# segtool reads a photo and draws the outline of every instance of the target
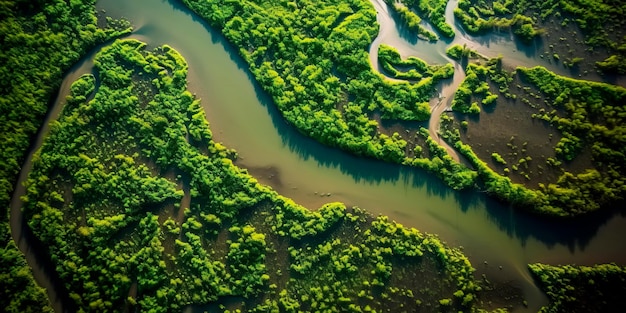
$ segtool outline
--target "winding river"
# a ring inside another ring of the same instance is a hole
[[[329,201],[342,201],[349,205],[356,205],[373,213],[387,215],[406,226],[414,227],[422,231],[436,234],[450,245],[461,246],[479,274],[486,274],[493,281],[509,282],[522,289],[529,306],[517,310],[535,312],[548,301],[535,284],[526,267],[527,263],[540,262],[555,264],[587,264],[615,262],[626,266],[626,216],[608,212],[588,216],[584,219],[557,223],[540,220],[514,210],[474,191],[458,192],[449,189],[433,176],[420,170],[356,157],[322,145],[302,135],[284,121],[272,102],[254,81],[245,64],[223,37],[178,2],[159,0],[100,0],[96,6],[114,18],[124,17],[131,21],[136,28],[132,36],[147,42],[152,46],[168,44],[179,51],[189,63],[189,88],[201,99],[216,140],[238,151],[240,158],[236,164],[245,168],[261,182],[271,186],[280,193],[310,208],[318,207]],[[429,43],[408,41],[385,11],[384,3],[372,0],[379,13],[381,32],[372,45],[386,43],[398,48],[404,56],[416,55],[432,63],[450,62],[445,55],[445,48],[450,42]],[[57,312],[63,309],[55,293],[54,274],[49,272],[33,252],[34,248],[21,231],[24,224],[19,213],[19,197],[14,195],[11,214],[12,233],[34,270],[37,280],[47,288]],[[501,53],[521,65],[541,64],[528,53],[508,41],[489,38],[475,41],[458,30],[455,42],[467,41],[469,46],[481,52]],[[92,52],[67,74],[51,112],[58,112],[71,83],[81,74],[91,71]],[[441,87],[446,98],[462,76],[456,67],[454,81]],[[29,170],[30,156],[20,175],[21,183]],[[42,130],[34,147],[38,147],[46,130]],[[59,113],[49,113],[45,124],[56,117]],[[451,0],[448,10],[450,14],[456,2]]]

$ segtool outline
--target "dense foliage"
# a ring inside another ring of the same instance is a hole
[[[521,74],[537,87],[554,110],[540,112],[534,116],[550,123],[562,134],[562,138],[555,144],[555,153],[560,161],[567,162],[577,158],[583,150],[583,146],[590,147],[594,167],[577,174],[564,172],[556,184],[540,185],[540,189],[551,204],[573,214],[596,210],[604,206],[623,201],[626,195],[626,170],[624,166],[626,159],[626,119],[624,104],[626,100],[626,89],[612,85],[571,79],[553,74],[542,67],[517,69]],[[557,161],[554,165],[559,166]]]
[[[415,148],[416,152],[413,158],[406,158],[405,164],[419,167],[432,172],[445,182],[447,185],[456,190],[460,190],[476,186],[477,172],[462,165],[457,162],[449,155],[447,151],[432,138],[431,138],[427,129],[422,127],[417,133],[416,137],[424,139],[427,149],[423,150],[420,145]]]
[[[233,153],[214,141],[198,102],[186,89],[186,64],[178,53],[166,45],[148,53],[139,41],[119,41],[106,48],[98,55],[96,76],[86,75],[73,84],[64,112],[34,160],[36,165],[28,183],[25,210],[31,228],[46,246],[70,299],[69,308],[85,311],[136,310],[171,311],[190,305],[215,304],[221,309],[243,309],[253,311],[369,311],[423,309],[429,311],[474,311],[477,287],[468,260],[458,251],[447,247],[436,238],[402,226],[383,217],[375,218],[339,203],[330,203],[315,211],[308,210],[266,188],[232,164]],[[380,113],[384,119],[427,120],[429,113],[428,101],[438,79],[452,76],[450,64],[432,67],[413,57],[402,60],[395,49],[381,45],[378,58],[390,74],[416,83],[393,83],[370,69],[366,52],[376,29],[370,6],[357,1],[255,3],[222,1],[192,5],[233,41],[263,87],[270,93],[286,118],[300,130],[321,141],[359,154],[421,167],[435,173],[454,189],[476,186],[515,204],[528,205],[549,214],[575,215],[624,199],[622,106],[623,90],[600,84],[589,84],[556,76],[540,68],[519,70],[553,103],[557,111],[535,115],[557,127],[564,134],[555,147],[560,162],[572,161],[585,143],[593,142],[594,169],[578,174],[564,173],[558,182],[533,191],[495,172],[450,130],[446,135],[473,165],[473,171],[457,163],[422,128],[415,135],[424,146],[409,147],[400,134],[384,135],[373,118]],[[72,1],[49,4],[6,2],[0,4],[3,73],[0,85],[3,118],[1,180],[5,208],[28,143],[37,128],[63,72],[90,47],[128,31],[123,23],[104,30],[97,28],[93,4]],[[9,236],[7,218],[2,218],[1,298],[4,311],[49,311],[43,290],[35,286],[24,260]],[[611,265],[592,269],[531,265],[531,270],[548,286],[548,294],[554,301],[548,311],[570,310],[581,296],[578,287],[602,281],[623,288],[623,270]],[[473,99],[487,107],[499,98],[492,86],[506,96],[510,77],[501,73],[497,59],[486,66],[468,65],[466,81],[461,86],[469,97],[454,99],[459,103]],[[445,36],[444,1],[423,1],[414,11],[427,16]],[[511,21],[520,36],[537,31],[526,19]],[[622,66],[619,54],[598,65],[608,70]],[[611,293],[602,289],[589,300],[602,304]],[[459,59],[471,53],[457,47],[449,53]],[[497,163],[508,165],[500,154],[490,154]],[[404,16],[420,17],[405,9]]]
[[[453,38],[455,34],[452,28],[445,20],[445,13],[448,0],[432,0],[428,1],[410,0],[401,0],[400,2],[408,8],[416,11],[420,15],[431,23],[439,33],[448,38]],[[392,4],[395,1],[389,0],[385,0],[385,2]]]
[[[478,56],[477,52],[472,50],[464,44],[463,46],[456,44],[451,46],[446,50],[446,54],[453,59],[460,61],[464,59],[478,57]]]
[[[407,144],[410,139],[397,133],[386,135],[374,118],[379,115],[384,119],[422,120],[428,117],[428,100],[433,92],[433,79],[423,77],[413,83],[393,82],[372,71],[367,58],[367,47],[375,33],[374,13],[369,3],[333,1],[297,4],[289,2],[252,4],[246,1],[232,2],[224,7],[212,2],[185,1],[188,5],[224,33],[250,65],[250,69],[261,85],[272,97],[285,118],[299,130],[325,144],[337,146],[356,154],[420,167],[435,173],[453,188],[464,188],[475,185],[502,199],[548,214],[566,216],[591,211],[621,197],[620,179],[617,184],[603,183],[605,187],[599,202],[579,199],[590,198],[587,192],[547,187],[526,189],[522,184],[502,183],[508,179],[489,169],[487,164],[474,162],[474,170],[463,169],[446,161],[436,152],[422,155],[422,151],[433,150],[425,139],[417,140],[418,146]],[[509,91],[512,75],[503,70],[500,57],[487,62],[485,66],[469,65],[466,79],[456,93],[452,108],[464,112],[479,114],[482,107],[491,107],[500,98],[515,100],[516,95]],[[422,75],[419,71],[402,71],[403,67],[421,67],[423,63],[410,58],[404,61],[390,47],[382,46],[379,50],[381,64],[391,76],[410,79]],[[488,20],[491,26],[501,23],[523,29],[532,19],[516,12],[509,18]],[[568,151],[578,143],[571,136],[558,147],[562,151]],[[595,171],[584,175],[582,181],[597,182]],[[457,47],[449,52],[462,55],[471,53]],[[514,6],[509,3],[499,8],[503,12]],[[526,163],[511,164],[511,168],[518,168]],[[519,162],[529,162],[529,158],[520,158]],[[468,4],[462,1],[459,11]],[[563,184],[571,180],[564,175]],[[260,14],[267,10],[273,14]]]
[[[240,53],[250,66],[251,71],[264,89],[270,94],[285,118],[299,130],[325,144],[340,147],[353,153],[399,163],[405,157],[401,142],[380,132],[372,114],[380,112],[383,119],[427,120],[431,111],[428,102],[434,90],[433,83],[426,80],[420,84],[392,82],[372,70],[368,56],[368,48],[378,29],[375,19],[375,11],[368,1],[348,0],[306,1],[300,3],[265,1],[255,2],[243,0],[224,3],[220,1],[184,1],[190,8],[197,12],[213,26],[221,30],[228,40],[238,48]]]
[[[512,80],[511,75],[501,70],[501,56],[487,61],[485,65],[481,65],[477,63],[469,63],[465,70],[466,74],[465,78],[455,93],[451,106],[453,110],[464,113],[479,114],[481,105],[485,107],[493,106],[498,98],[498,94],[491,91],[489,81],[497,86],[499,93],[503,94],[506,98],[513,98],[514,96],[508,92],[509,86]],[[453,55],[470,56],[474,55],[471,50],[455,45],[446,52]]]
[[[53,312],[48,300],[45,290],[36,285],[31,271],[23,255],[16,246],[12,238],[8,226],[8,222],[3,222],[2,238],[3,248],[1,249],[0,266],[2,270],[0,273],[0,280],[3,284],[0,288],[0,298],[5,312]]]
[[[402,79],[419,81],[418,85],[433,84],[437,83],[439,80],[449,78],[454,74],[454,68],[452,64],[448,63],[444,65],[429,65],[419,58],[411,56],[404,60],[403,61],[398,51],[394,47],[382,44],[379,45],[378,54],[379,61],[384,70],[392,77]]]
[[[9,230],[7,210],[15,182],[31,138],[37,131],[48,108],[48,102],[60,84],[63,73],[91,47],[108,39],[128,31],[123,23],[114,23],[115,28],[98,29],[94,5],[95,1],[52,1],[0,1],[0,121],[0,198],[0,239],[0,257],[3,286],[0,290],[0,305],[5,311],[14,312],[49,310],[44,292],[33,284],[31,275],[11,238]]]
[[[489,168],[467,147],[462,144],[459,129],[452,128],[452,120],[443,120],[443,135],[447,140],[458,144],[457,148],[468,158],[483,179],[486,189],[497,196],[510,202],[522,204],[544,214],[564,216],[574,216],[613,205],[623,200],[625,195],[624,146],[625,135],[622,106],[626,93],[624,88],[606,84],[572,79],[556,75],[541,67],[517,69],[520,83],[526,86],[517,85],[517,91],[528,90],[531,97],[524,96],[520,101],[527,107],[530,117],[548,123],[559,135],[559,140],[552,144],[554,148],[554,157],[547,157],[546,163],[538,169],[546,167],[556,172],[558,180],[546,183],[531,184],[527,173],[520,172],[527,180],[525,191],[511,192],[502,181],[507,179]],[[482,108],[494,106],[499,94],[514,101],[518,96],[511,88],[514,75],[503,70],[498,59],[491,59],[484,65],[469,63],[466,69],[466,77],[458,89],[452,102],[452,109],[462,113],[479,114]],[[585,168],[575,173],[565,171],[563,166],[584,155],[586,150],[591,154],[592,162]],[[520,167],[525,167],[533,158],[513,152],[513,156],[520,160],[509,166],[514,172]],[[496,163],[506,165],[506,160],[490,155]],[[509,147],[516,147],[509,142]],[[537,90],[534,94],[529,90]]]
[[[626,269],[614,264],[606,264],[589,267],[568,265],[560,266],[552,266],[544,264],[530,264],[529,268],[545,290],[551,303],[539,312],[570,312],[574,313],[581,312],[589,313],[596,312],[619,312],[623,310],[623,297],[626,292]]]
[[[47,246],[53,262],[69,294],[70,308],[87,311],[134,310],[172,311],[193,304],[211,303],[258,311],[279,310],[379,311],[420,307],[429,311],[474,310],[477,287],[468,261],[459,251],[445,247],[438,239],[380,217],[375,219],[360,211],[334,202],[312,212],[260,185],[229,160],[235,154],[214,141],[198,102],[186,89],[186,64],[179,54],[166,45],[148,53],[139,41],[122,41],[105,48],[98,56],[96,76],[85,75],[74,84],[64,113],[36,158],[25,202],[29,225]],[[188,3],[237,46],[256,78],[274,99],[285,118],[302,131],[327,144],[338,146],[354,153],[421,167],[433,172],[456,190],[476,185],[514,204],[529,205],[555,215],[575,215],[624,199],[622,107],[623,89],[565,79],[539,69],[519,69],[556,106],[556,111],[536,115],[564,132],[555,149],[561,161],[571,161],[586,143],[593,142],[595,168],[579,174],[564,173],[559,181],[534,192],[496,173],[451,131],[448,135],[473,166],[473,171],[458,164],[422,129],[415,134],[424,145],[409,148],[400,134],[384,135],[373,118],[380,113],[383,119],[426,120],[429,116],[428,102],[438,79],[452,76],[451,66],[433,67],[412,56],[403,61],[393,47],[381,46],[379,56],[382,64],[394,77],[408,79],[416,83],[394,83],[371,70],[366,51],[376,31],[373,11],[367,2],[352,1],[300,2],[211,1],[198,4]],[[2,114],[0,181],[5,208],[30,137],[37,130],[53,91],[58,87],[62,73],[92,46],[129,31],[124,23],[105,29],[98,29],[92,1],[42,4],[13,1],[0,4],[0,32],[2,36],[0,94]],[[43,290],[35,286],[24,260],[9,236],[7,218],[2,218],[1,298],[4,311],[49,311]],[[503,93],[511,78],[500,73],[497,60],[485,67],[472,66],[462,87],[483,105],[490,105],[499,97],[483,83],[488,79]],[[455,35],[443,19],[446,1],[405,2],[394,7],[408,24],[419,25],[419,14],[431,21],[442,35]],[[558,270],[534,265],[530,268],[546,282],[580,270],[591,283],[623,272],[607,265],[599,279],[586,268]],[[507,20],[491,19],[496,27],[509,23],[522,38],[530,39],[539,33],[532,20],[515,15]],[[598,64],[603,70],[620,72],[624,63],[619,53]],[[568,294],[572,287],[548,295],[563,298],[556,304],[568,307],[580,296]],[[578,16],[591,2],[572,4],[564,10]],[[608,39],[604,44],[618,51],[625,50]],[[492,153],[494,161],[507,165],[501,155]],[[454,56],[470,54],[463,49],[452,49]]]
[[[397,15],[402,23],[411,31],[428,40],[433,41],[438,40],[438,36],[426,28],[422,24],[422,19],[412,11],[399,3],[394,3],[391,7]]]
[[[411,83],[392,81],[373,71],[367,55],[367,48],[376,34],[375,13],[369,2],[353,1],[336,1],[306,2],[299,6],[292,2],[252,4],[246,1],[234,2],[225,7],[211,2],[185,1],[188,5],[224,33],[250,65],[250,69],[261,85],[272,97],[285,118],[299,130],[325,144],[337,146],[355,154],[420,167],[433,172],[454,189],[471,187],[476,173],[454,162],[436,142],[420,141],[425,145],[409,149],[405,139],[398,132],[388,135],[380,129],[375,118],[378,114],[383,119],[424,120],[430,116],[429,101],[434,92],[437,79],[451,76],[451,65],[426,69],[426,64],[413,57],[403,61],[392,48],[383,46],[381,60],[384,66],[395,69],[393,65],[415,67],[410,76],[415,76],[422,67],[433,73],[431,77],[424,77]],[[415,152],[418,151],[434,151],[427,156]],[[272,14],[261,15],[264,10],[271,11]],[[414,136],[422,137],[419,132]]]
[[[477,34],[494,29],[507,28],[513,28],[515,34],[519,36],[524,41],[528,42],[532,41],[535,37],[544,31],[534,27],[534,20],[522,13],[527,3],[524,1],[515,3],[515,1],[508,0],[504,1],[490,1],[492,6],[489,6],[487,1],[463,0],[459,0],[458,7],[454,11],[455,17],[460,20],[465,29],[471,33]]]
[[[481,101],[483,105],[490,105],[499,97],[489,91],[489,85],[486,81],[486,77],[488,68],[470,63],[466,69],[466,76],[465,78],[455,93],[451,106],[453,110],[465,113],[477,114],[480,113],[480,108],[477,102],[472,102],[472,97],[484,97],[482,101]]]
[[[422,306],[432,310],[471,311],[478,290],[469,261],[458,251],[446,247],[435,237],[402,226],[383,217],[374,219],[357,209],[349,209],[339,203],[330,203],[315,211],[310,211],[262,186],[228,158],[233,153],[214,141],[199,103],[186,89],[187,65],[178,53],[166,45],[149,53],[142,42],[124,39],[104,48],[96,56],[97,78],[87,73],[74,83],[62,114],[37,154],[27,185],[24,210],[33,231],[46,246],[72,302],[70,306],[80,311],[135,310],[161,312],[180,310],[185,306],[211,303],[253,311],[283,310],[380,311],[388,307],[407,308]]]

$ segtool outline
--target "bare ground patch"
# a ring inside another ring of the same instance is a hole
[[[534,189],[540,184],[555,183],[564,171],[579,173],[586,169],[593,168],[590,149],[585,146],[577,157],[570,162],[564,162],[559,166],[553,166],[550,160],[556,160],[555,146],[561,138],[561,133],[557,127],[533,115],[556,110],[556,114],[563,115],[564,113],[553,107],[549,103],[536,88],[523,80],[517,74],[514,78],[507,91],[513,95],[512,99],[505,98],[492,81],[488,80],[490,85],[490,91],[499,96],[495,105],[486,106],[482,105],[480,114],[465,114],[453,112],[444,113],[453,118],[452,128],[459,129],[462,141],[470,145],[477,156],[499,174],[510,177],[512,181]],[[493,154],[499,155],[503,160],[499,160]],[[467,126],[461,126],[461,122],[465,122]],[[512,71],[511,67],[503,70]]]

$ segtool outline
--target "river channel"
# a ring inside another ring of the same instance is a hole
[[[178,2],[159,0],[100,0],[96,6],[114,18],[124,17],[131,21],[135,29],[132,36],[146,42],[152,47],[167,44],[179,51],[189,64],[189,89],[201,99],[216,140],[237,151],[240,157],[236,164],[246,169],[261,182],[301,204],[313,209],[329,201],[339,201],[358,206],[374,214],[384,214],[406,226],[437,235],[450,245],[461,246],[477,271],[477,277],[484,273],[493,281],[509,282],[522,290],[529,306],[517,310],[535,312],[548,301],[535,284],[526,267],[527,263],[572,264],[587,265],[614,262],[626,266],[626,216],[607,212],[568,222],[549,222],[518,212],[475,191],[459,192],[449,189],[435,177],[420,170],[356,157],[322,145],[298,132],[285,122],[270,99],[253,79],[245,63],[223,37]],[[451,62],[445,55],[445,47],[452,43],[441,41],[435,44],[408,40],[391,18],[385,22],[384,3],[373,0],[382,28],[374,44],[386,43],[398,48],[403,56],[415,55],[433,63]],[[474,41],[457,29],[457,40],[481,52],[501,53],[521,65],[545,65],[511,43],[500,39]],[[53,110],[59,110],[71,82],[84,72],[89,72],[93,53],[86,57],[66,75]],[[41,285],[47,278],[39,264],[31,255],[28,259]],[[454,81],[442,86],[441,92],[448,93],[459,78],[457,65]],[[12,220],[12,228],[23,226],[23,221]],[[19,182],[27,175],[29,167],[25,164]],[[12,207],[12,218],[17,216],[18,203]],[[57,117],[51,113],[45,123]],[[22,238],[13,230],[14,238]],[[21,244],[22,251],[29,248]],[[448,6],[457,4],[452,0]]]

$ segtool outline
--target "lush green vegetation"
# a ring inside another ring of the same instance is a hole
[[[264,187],[230,161],[233,153],[214,141],[199,103],[186,89],[187,64],[177,52],[165,45],[149,53],[142,42],[125,39],[103,48],[96,58],[97,78],[87,73],[74,83],[61,116],[37,153],[27,184],[24,210],[33,231],[45,245],[75,308],[79,310],[135,310],[161,312],[179,310],[188,305],[214,303],[222,309],[244,309],[250,311],[344,311],[363,312],[420,307],[440,311],[472,311],[480,287],[473,279],[473,270],[467,258],[457,250],[448,248],[435,237],[402,226],[383,217],[373,218],[357,209],[332,202],[315,211],[310,211]]]
[[[394,12],[396,12],[402,22],[406,25],[408,29],[418,34],[431,41],[435,41],[439,39],[436,34],[435,34],[421,25],[421,18],[412,11],[406,7],[398,3],[393,3],[391,7],[393,8]]]
[[[456,44],[450,47],[446,50],[446,54],[453,59],[460,61],[463,59],[472,58],[478,57],[479,56],[477,52],[473,50],[472,50],[464,44],[463,46]]]
[[[466,30],[471,33],[477,34],[496,29],[507,28],[512,28],[515,34],[524,41],[529,42],[533,40],[536,36],[544,32],[536,27],[533,19],[523,14],[523,11],[528,3],[525,1],[517,2],[509,0],[504,1],[464,0],[459,0],[458,8],[454,10],[455,17],[459,19]]]
[[[126,32],[127,24],[110,21],[110,27],[103,29],[97,27],[97,20],[93,1],[73,1],[4,1],[0,2],[0,94],[0,159],[0,205],[2,209],[0,215],[0,264],[0,276],[4,286],[0,290],[0,306],[7,312],[49,311],[48,302],[42,289],[35,286],[30,272],[23,257],[13,242],[9,230],[7,208],[20,167],[24,160],[24,155],[30,144],[30,140],[37,131],[48,108],[48,102],[60,84],[63,73],[89,49],[97,44]]]
[[[530,264],[529,268],[545,290],[550,300],[550,305],[542,308],[540,312],[615,312],[621,305],[626,289],[626,269],[613,264],[596,265],[592,267],[567,265],[561,266],[553,266],[542,264]]]
[[[31,227],[46,246],[71,302],[69,307],[85,310],[178,310],[187,305],[214,303],[222,309],[240,308],[252,311],[284,310],[377,311],[390,308],[399,311],[417,307],[430,311],[474,311],[478,291],[469,262],[459,251],[448,248],[436,238],[334,202],[312,212],[258,184],[255,179],[232,164],[233,152],[214,142],[198,102],[186,89],[186,65],[180,54],[165,46],[148,53],[139,41],[121,41],[102,50],[96,62],[98,77],[85,75],[74,84],[63,115],[35,159],[36,166],[29,180],[25,210]],[[242,2],[190,4],[234,43],[263,87],[271,94],[284,116],[300,130],[325,143],[362,155],[417,166],[433,172],[456,190],[475,186],[508,201],[554,215],[574,215],[624,200],[622,108],[611,104],[623,101],[623,89],[565,79],[539,69],[519,69],[555,106],[555,112],[544,111],[534,115],[561,130],[553,164],[572,161],[591,141],[595,168],[579,174],[563,173],[558,182],[533,191],[496,173],[449,129],[445,135],[469,159],[474,171],[457,163],[421,128],[415,135],[423,145],[411,146],[397,133],[385,135],[373,117],[380,113],[384,119],[425,120],[429,115],[428,101],[439,78],[452,76],[450,64],[435,68],[414,57],[402,60],[393,48],[381,45],[381,61],[395,77],[419,81],[415,83],[395,83],[370,70],[366,50],[376,30],[371,7],[358,1],[256,3]],[[93,3],[61,2],[45,5],[8,1],[0,5],[3,73],[0,86],[3,115],[1,181],[5,208],[30,138],[39,126],[52,92],[58,86],[62,73],[90,47],[125,33],[128,25],[112,23],[109,29],[97,29]],[[36,287],[23,259],[9,235],[7,219],[3,218],[0,279],[5,283],[0,295],[5,311],[49,311],[43,290]],[[457,103],[470,101],[469,107],[492,106],[499,98],[495,90],[507,97],[511,76],[501,71],[498,59],[483,65],[468,66],[465,88]],[[559,270],[533,265],[530,269],[547,282],[573,273],[593,283],[623,272],[607,265],[597,279],[585,268]],[[566,286],[561,292],[551,288],[556,312],[581,297]],[[445,0],[414,9],[435,21]],[[621,66],[619,54],[597,64],[608,71]],[[520,35],[536,29],[522,18],[512,24]],[[470,52],[455,47],[449,55],[461,58]],[[501,155],[492,153],[493,161],[507,165]]]
[[[432,0],[428,1],[408,0],[401,0],[400,2],[410,9],[414,9],[421,16],[429,21],[437,30],[442,35],[449,38],[453,38],[455,34],[452,28],[445,20],[445,11],[448,0]],[[384,1],[392,5],[394,1],[390,0],[386,0]]]
[[[2,238],[3,247],[0,251],[1,255],[0,260],[0,267],[2,270],[0,273],[0,279],[3,285],[0,291],[1,303],[5,312],[53,312],[44,289],[36,285],[31,271],[23,255],[16,246],[11,236],[10,230],[8,228],[8,223],[3,221]]]
[[[596,64],[598,68],[605,72],[611,73],[626,74],[626,56],[622,55],[612,55],[602,61],[598,61]],[[619,50],[622,54],[626,53],[626,46],[620,46]]]
[[[565,171],[556,184],[540,185],[540,189],[554,206],[573,213],[596,210],[605,205],[622,201],[626,194],[625,168],[626,154],[626,131],[624,109],[622,105],[626,99],[626,89],[607,84],[577,80],[555,75],[541,67],[517,69],[521,74],[537,87],[553,109],[552,111],[535,114],[536,118],[547,121],[561,132],[562,137],[555,146],[555,153],[559,160],[565,162],[571,161],[581,154],[583,146],[591,148],[593,167],[575,175]]]
[[[494,160],[494,161],[503,165],[506,165],[507,163],[500,154],[499,154],[495,152],[493,154],[492,152],[492,157]]]
[[[301,3],[264,1],[259,3],[247,1],[223,3],[216,1],[184,1],[187,5],[207,20],[213,26],[222,31],[226,38],[238,48],[240,53],[249,64],[251,71],[264,89],[270,94],[285,118],[302,132],[325,144],[340,147],[355,154],[373,157],[394,162],[401,162],[404,157],[401,138],[392,138],[379,132],[373,114],[380,111],[382,119],[427,120],[430,109],[428,103],[434,89],[434,83],[411,84],[391,82],[372,70],[368,56],[368,47],[377,31],[374,9],[369,2],[353,0],[306,1]]]
[[[378,51],[378,58],[381,65],[386,72],[390,74],[391,77],[396,78],[417,81],[417,85],[424,84],[431,84],[439,82],[442,79],[450,78],[454,73],[454,68],[452,64],[448,63],[444,65],[429,65],[421,59],[412,56],[403,61],[398,51],[394,48],[388,45],[380,44]]]
[[[70,307],[85,311],[137,310],[172,311],[191,305],[213,303],[221,309],[242,309],[252,311],[400,311],[418,307],[428,311],[473,311],[480,291],[468,260],[457,250],[447,247],[436,238],[334,202],[312,212],[258,184],[255,179],[231,163],[235,153],[214,142],[198,101],[186,89],[186,65],[181,56],[167,45],[147,53],[141,41],[118,41],[102,50],[96,62],[97,76],[85,75],[74,83],[64,111],[35,160],[24,201],[30,227],[48,248],[53,264],[69,294]],[[473,171],[457,163],[422,128],[414,135],[422,145],[410,146],[399,134],[385,135],[372,117],[380,113],[384,119],[425,120],[429,115],[428,101],[438,80],[452,75],[451,66],[431,66],[412,56],[403,61],[395,49],[381,45],[379,56],[384,68],[397,78],[418,81],[414,83],[393,83],[370,69],[365,52],[375,30],[370,7],[356,1],[325,3],[205,3],[196,7],[237,46],[261,85],[270,93],[289,122],[318,140],[363,155],[428,169],[456,190],[475,186],[512,203],[556,215],[575,215],[624,200],[622,108],[612,104],[623,102],[624,89],[562,78],[539,68],[519,70],[556,108],[534,116],[552,124],[563,134],[556,145],[553,165],[574,160],[586,144],[591,143],[595,169],[576,174],[564,172],[558,182],[532,190],[495,172],[461,141],[459,133],[447,128],[445,135],[474,167]],[[84,4],[59,2],[39,10],[36,4],[2,3],[1,18],[3,72],[0,88],[5,131],[0,132],[4,160],[1,175],[5,208],[28,142],[39,125],[47,103],[63,72],[90,47],[128,31],[124,22],[106,30],[97,28],[92,2]],[[530,265],[531,270],[545,283],[553,303],[547,311],[571,310],[587,289],[567,287],[601,284],[624,287],[623,269],[613,266],[583,268]],[[6,287],[0,293],[6,311],[50,311],[43,290],[35,286],[24,260],[11,240],[5,217],[3,222],[0,278]],[[470,65],[454,106],[462,112],[480,111],[480,106],[493,106],[497,99],[514,98],[508,91],[512,76],[501,70],[498,58],[484,65]],[[601,289],[588,301],[602,304],[611,293]],[[454,46],[449,54],[459,59],[472,53]],[[436,16],[442,1],[428,5],[429,15]],[[494,162],[507,165],[502,155],[491,153]],[[219,10],[202,11],[215,4]]]
[[[375,116],[380,115],[382,119],[425,120],[430,117],[430,107],[428,103],[434,92],[436,78],[449,76],[449,64],[435,71],[432,77],[423,78],[415,83],[403,82],[393,82],[372,70],[367,53],[371,39],[376,35],[375,12],[369,2],[329,0],[303,3],[299,6],[293,3],[264,2],[256,4],[246,1],[224,5],[211,2],[184,1],[187,5],[206,19],[217,28],[238,48],[241,55],[250,65],[250,69],[263,88],[272,96],[278,108],[286,119],[302,132],[325,144],[339,147],[354,154],[421,167],[434,172],[456,189],[464,188],[472,185],[471,177],[476,173],[457,164],[451,159],[442,161],[441,157],[447,153],[432,153],[433,160],[417,155],[413,156],[414,147],[409,148],[405,139],[397,133],[387,135],[381,131]],[[404,61],[388,55],[382,57],[401,65],[405,62],[411,66],[422,66],[423,62],[412,59]],[[433,150],[423,139],[424,146],[419,150]],[[392,52],[383,47],[383,51]]]
[[[476,171],[469,169],[453,160],[446,150],[433,139],[430,136],[427,129],[422,127],[415,135],[424,141],[427,149],[422,150],[420,145],[415,148],[416,152],[413,158],[406,158],[405,164],[419,167],[427,170],[433,173],[445,182],[447,185],[456,190],[466,189],[475,185],[477,175]]]
[[[459,144],[458,148],[471,162],[482,178],[487,190],[508,201],[535,208],[536,211],[552,215],[571,216],[597,210],[622,201],[625,195],[624,168],[624,133],[623,108],[619,105],[626,96],[626,89],[612,85],[571,79],[556,75],[541,67],[529,68],[517,68],[517,74],[526,87],[517,86],[519,90],[526,90],[534,97],[521,99],[528,109],[533,118],[547,122],[558,132],[560,139],[554,143],[554,157],[548,157],[544,166],[556,171],[558,179],[552,182],[531,184],[528,174],[523,174],[527,180],[525,191],[511,192],[506,188],[497,188],[489,181],[500,182],[507,179],[484,167],[475,154],[462,144],[459,129],[455,130],[450,119],[443,120],[444,136],[450,142]],[[500,59],[493,59],[482,65],[472,63],[467,66],[467,75],[457,91],[451,108],[462,113],[479,114],[482,107],[493,105],[500,95],[512,99],[518,98],[510,89],[514,75],[500,68]],[[585,152],[590,153],[593,159],[588,167],[573,173],[563,170],[562,165],[573,161]],[[526,166],[533,158],[512,153],[519,159],[510,168],[514,171]],[[495,163],[506,165],[506,160],[492,154]],[[498,86],[498,91],[489,91]],[[522,152],[526,151],[524,142]],[[509,142],[509,147],[516,147]],[[520,201],[519,194],[524,195]]]
[[[498,91],[508,98],[515,97],[507,91],[512,78],[511,75],[501,70],[501,58],[495,58],[490,60],[484,65],[473,63],[468,64],[465,70],[466,74],[465,78],[455,93],[451,106],[453,110],[464,113],[476,114],[480,113],[479,101],[482,106],[489,106],[494,105],[499,95],[490,91],[490,87],[488,79],[499,86]],[[447,51],[457,56],[460,47],[458,48],[453,47]],[[465,49],[461,48],[460,55],[472,54]]]
[[[299,130],[325,144],[336,146],[356,154],[421,167],[433,172],[454,188],[464,188],[475,185],[504,200],[548,214],[565,216],[588,212],[622,197],[621,178],[615,185],[605,181],[599,202],[589,200],[589,195],[582,190],[576,191],[566,173],[558,185],[548,184],[544,187],[528,189],[493,171],[483,162],[473,162],[474,170],[464,169],[444,160],[419,132],[414,135],[419,146],[411,145],[398,133],[385,135],[375,119],[378,114],[384,119],[423,120],[429,116],[428,100],[433,93],[434,79],[422,79],[415,83],[393,82],[372,71],[367,58],[367,46],[376,33],[373,9],[369,5],[354,1],[326,1],[297,5],[293,3],[267,3],[254,4],[243,1],[222,6],[212,2],[186,1],[186,4],[223,32],[250,65],[250,69],[261,85],[272,97],[285,118]],[[457,92],[452,107],[461,112],[480,114],[482,107],[492,107],[498,99],[515,99],[517,95],[509,91],[514,76],[502,69],[501,58],[496,58],[483,65],[469,64],[466,78]],[[402,60],[389,48],[382,46],[381,63],[394,76],[414,77],[415,71],[403,73],[395,66],[418,66],[418,62]],[[524,25],[530,18],[516,13],[506,20],[491,19],[515,27]],[[579,145],[570,135],[558,148],[566,154]],[[596,185],[591,190],[599,190],[595,172],[589,172],[580,179]],[[523,157],[510,166],[514,169],[527,166],[528,158]],[[523,173],[524,178],[530,179],[527,173]],[[261,14],[270,10],[273,14]],[[512,6],[508,3],[502,10]],[[459,52],[457,47],[450,52]],[[472,149],[461,149],[467,153]]]

